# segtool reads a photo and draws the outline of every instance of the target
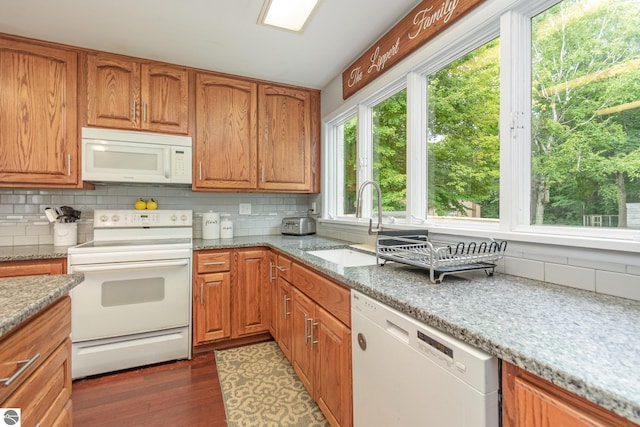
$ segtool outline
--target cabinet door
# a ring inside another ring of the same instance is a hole
[[[609,411],[509,363],[503,362],[502,378],[503,412],[503,426],[508,427],[526,426],[531,427],[553,427],[557,426],[572,427],[610,427],[635,426],[637,425]]]
[[[256,145],[257,133],[257,84],[242,80],[227,78],[199,72],[196,76],[196,121],[195,156],[197,160],[193,189],[217,189],[228,190],[255,189],[257,184],[256,166],[257,162]]]
[[[299,191],[303,192],[312,190],[311,157],[311,96],[309,91],[289,88],[272,85],[259,85],[259,135],[258,140],[260,176],[259,188],[278,191]]]
[[[324,414],[331,425],[346,427],[352,425],[352,383],[351,360],[351,334],[350,329],[317,304],[315,317],[317,325],[313,328],[312,338],[317,341],[315,349],[315,399]]]
[[[87,56],[87,121],[89,125],[130,129],[138,129],[140,109],[140,67],[137,62],[106,54],[93,54]]]
[[[314,396],[313,382],[314,364],[314,345],[311,340],[312,330],[314,327],[314,309],[315,303],[296,289],[292,288],[291,312],[292,322],[291,339],[292,365],[298,376],[305,387],[312,397]]]
[[[188,71],[183,68],[160,64],[149,63],[141,65],[141,79],[142,119],[139,125],[142,129],[161,132],[188,133],[188,120],[189,90]]]
[[[289,361],[291,361],[291,327],[292,323],[291,312],[291,285],[287,281],[280,277],[278,277],[277,311],[276,315],[277,341],[281,349]]]
[[[265,250],[238,251],[237,279],[233,286],[232,296],[233,302],[233,337],[264,332],[268,330],[267,323],[268,301],[267,295],[268,285],[268,280]]]
[[[0,186],[65,186],[76,185],[78,178],[78,135],[76,107],[77,103],[77,53],[70,51],[0,38]]]
[[[277,330],[275,324],[277,305],[277,271],[276,267],[277,263],[277,255],[271,251],[267,251],[266,260],[268,267],[268,290],[267,295],[269,303],[268,318],[267,322],[269,331],[273,337],[277,340]]]
[[[66,274],[66,259],[51,259],[49,260],[34,260],[24,261],[6,262],[0,263],[0,278],[9,277],[14,277],[36,275],[43,275]]]
[[[224,272],[222,273],[217,273],[197,275],[194,285],[194,290],[193,294],[194,298],[193,305],[194,328],[193,333],[194,341],[194,345],[200,344],[209,341],[231,337],[231,321],[230,317],[231,291],[230,272]]]

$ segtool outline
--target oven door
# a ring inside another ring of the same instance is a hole
[[[190,259],[168,260],[90,265],[74,265],[69,267],[72,273],[84,273],[86,279],[71,291],[72,301],[72,338],[74,342],[120,336],[189,325],[190,287]]]

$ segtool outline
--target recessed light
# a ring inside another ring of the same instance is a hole
[[[266,25],[273,26],[296,32],[300,32],[320,0],[264,0],[263,7],[259,17],[258,23]]]

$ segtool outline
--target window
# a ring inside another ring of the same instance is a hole
[[[357,168],[358,164],[357,157],[357,118],[353,117],[337,127],[338,143],[338,154],[339,158],[337,163],[340,167],[337,178],[338,186],[338,191],[337,200],[341,201],[337,216],[355,215],[356,207],[357,177]]]
[[[407,122],[406,111],[406,88],[379,103],[372,108],[372,131],[373,139],[371,156],[373,160],[372,171],[372,179],[380,184],[382,195],[382,210],[388,218],[404,218],[406,214],[406,182],[407,160],[406,156],[407,144],[406,126]]]
[[[566,0],[532,18],[532,131],[531,224],[550,225],[640,228],[640,121],[640,2],[626,0]]]
[[[396,222],[450,234],[473,232],[495,238],[496,232],[540,243],[601,246],[613,247],[622,242],[636,252],[640,238],[640,40],[640,2],[636,0],[486,0],[481,11],[469,13],[466,23],[454,24],[419,50],[411,60],[388,71],[384,81],[377,81],[345,101],[342,107],[357,119],[357,162],[352,177],[360,183],[369,178],[381,182],[385,223],[393,216]],[[335,207],[345,201],[344,191],[322,195],[341,199],[327,203],[329,217],[342,213]],[[349,169],[344,162],[327,173],[332,184],[334,169]],[[374,197],[363,212],[369,217]],[[348,157],[331,156],[327,158],[342,162]],[[337,121],[328,123],[330,127],[345,124]],[[335,144],[329,131],[328,147]]]
[[[499,192],[499,170],[500,164],[498,127],[499,123],[499,40],[494,40],[478,48],[441,69],[428,78],[428,202],[429,216],[441,217],[498,218]]]

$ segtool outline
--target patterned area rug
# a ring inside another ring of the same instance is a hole
[[[319,408],[307,392],[291,365],[274,341],[215,352],[217,368],[225,404],[228,427],[262,426],[267,427],[294,426],[305,427],[329,425]]]

